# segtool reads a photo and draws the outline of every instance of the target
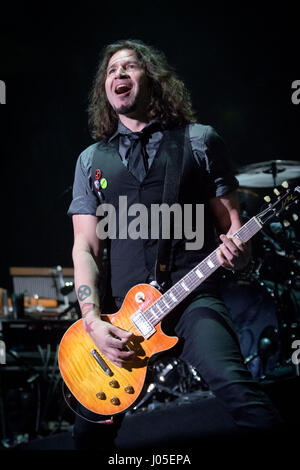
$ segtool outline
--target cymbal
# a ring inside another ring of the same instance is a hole
[[[281,184],[282,182],[298,178],[300,178],[300,162],[288,160],[273,160],[251,164],[240,168],[239,173],[236,175],[241,187],[260,188],[274,187]]]

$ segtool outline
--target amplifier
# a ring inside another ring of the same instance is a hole
[[[74,282],[74,272],[73,268],[62,268],[58,266],[56,267],[45,267],[41,268],[37,267],[10,267],[10,275],[12,278],[13,289],[15,294],[24,294],[30,297],[37,296],[41,298],[56,299],[59,301],[64,301],[65,299],[63,295],[60,291],[63,282]],[[70,302],[76,301],[76,294],[74,290],[67,295]]]

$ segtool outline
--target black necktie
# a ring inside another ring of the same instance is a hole
[[[131,145],[127,153],[128,157],[128,169],[139,181],[143,181],[146,175],[148,168],[148,156],[146,150],[146,144],[148,139],[148,135],[144,132],[139,132],[135,133],[127,134],[127,137],[131,140]]]

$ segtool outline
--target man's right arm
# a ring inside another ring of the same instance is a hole
[[[73,258],[75,287],[77,296],[82,314],[83,324],[86,331],[91,337],[98,348],[112,362],[121,368],[125,361],[131,357],[133,353],[123,350],[125,345],[131,334],[112,325],[105,321],[101,320],[101,307],[100,302],[101,298],[99,288],[101,289],[102,261],[104,246],[104,241],[99,239],[96,233],[96,229],[98,221],[97,217],[89,214],[76,214],[72,216],[74,233],[74,244],[72,254]]]

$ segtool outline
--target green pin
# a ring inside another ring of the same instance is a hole
[[[101,188],[104,189],[107,187],[107,182],[106,178],[101,178],[100,183]]]

